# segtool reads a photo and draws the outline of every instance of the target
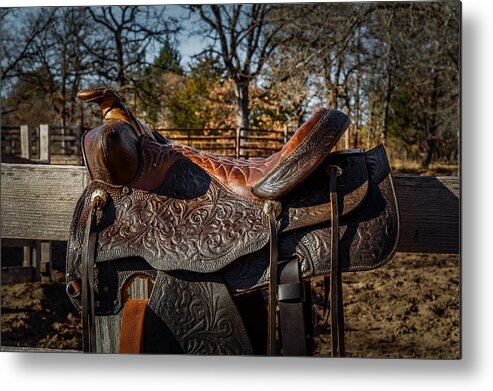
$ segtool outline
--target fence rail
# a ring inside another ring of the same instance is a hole
[[[264,157],[273,152],[281,149],[294,132],[287,128],[283,130],[273,130],[246,128],[159,128],[155,130],[169,139],[209,152],[238,158],[257,157]],[[88,129],[79,127],[67,127],[42,124],[40,125],[1,126],[1,132],[2,154],[11,155],[34,161],[45,163],[82,165],[81,136]]]
[[[68,166],[8,164],[1,163],[1,232],[2,238],[37,240],[67,240],[71,221],[76,203],[89,179],[87,171],[84,167]],[[398,251],[428,253],[458,253],[460,243],[459,224],[459,177],[439,177],[395,176],[394,183],[399,206],[401,227]]]
[[[68,239],[69,229],[76,203],[89,180],[88,172],[85,167],[64,165],[47,165],[11,164],[1,163],[1,229],[2,245],[19,247],[24,246],[23,278],[17,270],[9,270],[2,268],[2,283],[11,282],[20,278],[33,279],[49,278],[51,269],[51,241],[64,241]],[[460,187],[458,177],[439,177],[395,176],[394,182],[400,213],[400,237],[397,250],[401,252],[430,253],[458,253],[460,249],[460,218],[459,195]]]

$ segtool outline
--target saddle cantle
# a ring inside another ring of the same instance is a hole
[[[83,100],[96,102],[102,107],[105,124],[83,135],[84,158],[92,179],[76,206],[67,253],[67,289],[73,303],[83,312],[84,350],[95,351],[94,317],[124,312],[123,319],[130,319],[124,297],[125,286],[136,275],[146,275],[154,281],[154,287],[148,302],[141,306],[139,324],[155,318],[167,333],[160,343],[164,351],[173,352],[220,354],[254,354],[244,322],[249,315],[239,313],[231,296],[269,286],[269,354],[279,353],[279,344],[284,355],[307,354],[305,337],[307,325],[303,313],[306,308],[302,279],[330,274],[333,354],[344,355],[341,272],[373,269],[388,262],[395,250],[399,226],[398,211],[388,162],[382,145],[370,151],[330,152],[350,123],[346,115],[334,110],[318,110],[281,150],[267,158],[235,159],[209,154],[167,140],[135,119],[114,91],[100,89],[82,91],[78,96]],[[139,348],[153,352],[158,343],[147,342],[143,336]],[[281,341],[276,340],[277,327],[276,311],[279,306]],[[122,320],[122,333],[129,328]],[[172,313],[180,313],[178,324]]]

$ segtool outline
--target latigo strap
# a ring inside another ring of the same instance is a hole
[[[283,261],[279,260],[278,251],[278,232],[276,222],[276,218],[280,213],[281,204],[269,200],[265,205],[265,212],[269,215],[270,238],[270,270],[268,313],[268,355],[273,356],[278,355],[277,338],[277,308],[279,304],[280,334],[282,342],[282,355],[287,356],[302,356],[307,354],[305,320],[303,309],[304,295],[298,259]],[[339,166],[328,166],[330,186],[331,232],[330,245],[331,249],[330,266],[330,284],[329,291],[330,301],[331,323],[332,357],[345,357],[344,324],[342,279],[339,261],[339,211],[337,195],[337,177],[343,173]],[[283,267],[278,278],[278,268],[281,264]]]
[[[123,311],[120,331],[119,346],[119,353],[143,353],[144,322],[148,299],[129,299],[125,304]]]
[[[280,274],[280,282],[278,291],[279,313],[281,330],[282,350],[284,356],[306,356],[308,351],[306,334],[304,310],[304,295],[303,284],[301,277],[299,260],[296,258],[291,260],[287,261]],[[311,311],[311,307],[307,310]]]
[[[84,250],[82,256],[82,312],[83,336],[83,352],[96,352],[95,312],[95,277],[94,273],[95,265],[95,256],[97,241],[97,215],[105,206],[107,199],[106,193],[101,190],[95,190],[91,197],[89,213],[84,238]]]
[[[330,267],[331,273],[330,283],[331,323],[332,353],[332,357],[344,357],[345,353],[344,334],[344,318],[343,309],[342,286],[342,280],[339,262],[339,211],[337,197],[336,178],[343,173],[340,168],[336,166],[330,166],[330,192],[331,214],[331,237],[330,241],[331,251]]]
[[[277,296],[278,282],[277,278],[278,262],[278,232],[276,218],[281,213],[281,206],[279,202],[275,201],[267,201],[264,207],[264,211],[269,217],[270,241],[269,247],[270,261],[270,266],[269,270],[270,274],[269,289],[268,316],[268,353],[271,357],[277,355],[277,313]]]

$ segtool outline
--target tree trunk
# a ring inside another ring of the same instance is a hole
[[[118,88],[121,89],[126,85],[125,69],[123,49],[122,39],[120,29],[115,34],[116,53],[117,57],[117,78]]]
[[[392,76],[390,68],[391,64],[387,64],[387,75],[385,95],[384,101],[383,114],[383,119],[381,137],[381,143],[385,145],[387,140],[388,130],[388,121],[390,106],[390,102],[392,94],[392,84],[391,78]]]
[[[427,150],[425,156],[424,160],[423,158],[422,166],[424,169],[428,169],[429,165],[431,162],[433,155],[433,154],[435,147],[435,138],[431,136],[431,132],[430,131],[430,136],[427,141]]]
[[[387,72],[385,95],[384,100],[383,115],[384,115],[383,119],[381,137],[381,143],[385,145],[387,140],[388,130],[388,124],[391,96],[392,98],[392,82],[393,52],[392,28],[394,15],[394,9],[392,8],[386,24],[387,39],[388,45],[385,55],[385,59],[387,64],[386,68]]]
[[[331,66],[330,59],[327,54],[323,59],[324,65],[323,64],[324,76],[325,85],[327,92],[327,98],[326,96],[327,103],[327,107],[335,109],[336,108],[334,103],[335,99],[334,96],[335,90],[334,92],[333,84],[331,78]]]
[[[353,148],[357,148],[359,140],[358,139],[358,134],[360,130],[360,78],[360,73],[361,72],[357,71],[356,80],[356,90],[355,105],[355,109],[354,124],[355,122],[354,131],[354,139]],[[359,61],[361,62],[360,58]]]
[[[435,74],[433,81],[433,90],[431,98],[431,121],[428,134],[427,143],[427,150],[421,166],[425,169],[428,169],[430,163],[431,163],[436,144],[436,132],[438,127],[437,120],[437,112],[438,90],[437,92],[438,84],[438,77],[434,69],[431,74]]]
[[[351,122],[352,115],[351,106],[349,100],[349,96],[347,96],[346,103],[346,114],[350,119],[350,124],[349,126],[345,132],[344,137],[344,149],[348,150],[348,149],[352,148],[350,146],[350,139],[353,132],[353,126],[354,126]]]
[[[248,130],[246,130],[249,126],[249,84],[247,80],[240,80],[234,82],[234,89],[236,104],[236,126],[241,129],[241,137],[248,137]]]

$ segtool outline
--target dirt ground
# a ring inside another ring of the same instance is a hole
[[[1,290],[2,303],[1,308],[1,341],[3,346],[15,346],[60,349],[81,349],[81,327],[79,315],[69,300],[65,292],[64,274],[58,271],[53,271],[53,281],[49,283],[23,283],[7,285],[2,285]]]
[[[458,359],[460,354],[460,278],[459,257],[455,255],[415,254],[397,254],[390,263],[383,267],[369,272],[347,273],[343,276],[343,290],[345,302],[345,323],[347,356],[354,357],[424,358],[433,359]],[[316,332],[315,355],[329,356],[330,341],[322,314],[322,305],[323,297],[321,288],[324,283],[320,280],[315,283],[318,320]]]
[[[343,274],[347,355],[351,357],[371,357],[457,359],[460,351],[459,344],[460,325],[459,312],[459,256],[453,255],[397,254],[389,264],[375,271]],[[2,345],[60,349],[81,349],[80,317],[67,298],[64,287],[64,277],[62,271],[54,271],[52,283],[26,283],[1,286],[1,329]],[[328,325],[323,316],[323,282],[319,279],[312,282],[317,319],[315,331],[315,356],[329,356],[330,342]]]

